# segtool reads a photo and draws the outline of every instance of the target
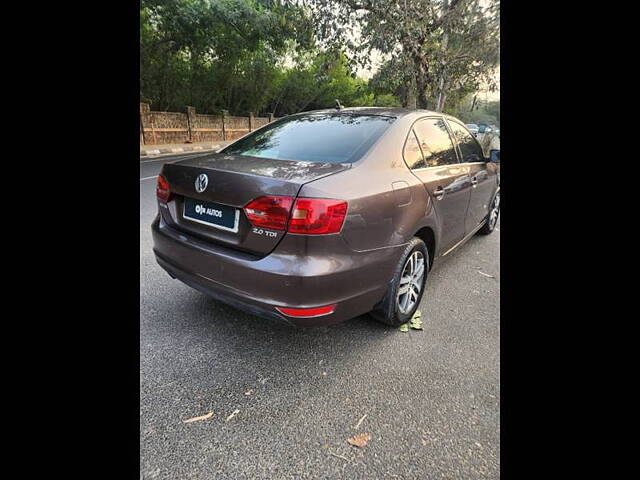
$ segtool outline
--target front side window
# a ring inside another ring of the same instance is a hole
[[[425,163],[427,167],[432,167],[459,163],[448,131],[445,123],[442,118],[427,118],[417,122],[414,127],[424,158]]]
[[[417,139],[415,133],[412,129],[406,141],[403,154],[404,154],[404,158],[407,165],[410,169],[414,169],[426,167],[425,166],[422,153]]]
[[[474,137],[463,127],[456,122],[450,121],[449,123],[454,137],[460,149],[463,163],[472,162],[479,162],[483,161],[484,156],[480,145]]]
[[[389,127],[395,118],[376,115],[328,113],[317,113],[285,117],[247,136],[222,150],[221,153],[258,157],[281,160],[291,160],[324,163],[351,163],[357,161]]]

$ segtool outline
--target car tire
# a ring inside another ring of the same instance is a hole
[[[493,232],[497,223],[499,217],[500,209],[500,191],[498,190],[495,195],[492,201],[490,209],[485,222],[483,226],[478,230],[478,234],[487,235]]]
[[[430,259],[426,245],[420,238],[414,237],[409,243],[403,252],[397,265],[394,270],[392,279],[390,283],[387,291],[383,299],[370,314],[376,320],[390,326],[396,327],[405,323],[410,320],[417,309],[423,296],[430,263]],[[402,280],[408,278],[408,270],[410,258],[413,258],[414,263],[419,263],[421,255],[424,267],[422,278],[415,281],[411,280],[410,286],[419,283],[420,289],[417,299],[411,297],[410,301],[416,301],[410,306],[405,304],[405,312],[401,301],[405,298],[399,298],[399,292]]]

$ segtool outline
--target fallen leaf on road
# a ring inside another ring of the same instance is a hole
[[[494,276],[487,274],[479,270],[478,269],[478,273],[489,278],[495,278]]]
[[[212,417],[213,416],[213,412],[209,412],[209,413],[204,415],[183,420],[183,423],[189,423],[199,421],[206,420]]]
[[[355,446],[359,448],[362,448],[366,446],[368,441],[372,438],[369,434],[359,434],[347,440],[347,441],[350,445]]]
[[[406,324],[402,324],[399,329],[401,333],[402,332],[408,332],[409,328],[409,327],[408,323],[404,323]]]
[[[419,330],[423,330],[422,326],[421,313],[420,311],[416,311],[413,316],[410,322],[410,327],[413,329]]]
[[[237,409],[233,411],[226,419],[227,422],[237,415],[240,411],[241,410]]]

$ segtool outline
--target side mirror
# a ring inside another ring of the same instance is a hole
[[[494,149],[493,148],[490,152],[489,161],[495,163],[500,163],[500,150]]]

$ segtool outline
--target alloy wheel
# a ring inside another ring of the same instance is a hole
[[[493,230],[497,222],[498,217],[499,213],[500,203],[500,192],[498,192],[495,197],[492,206],[489,216],[489,226],[490,230]]]
[[[421,251],[414,251],[408,258],[403,269],[397,296],[397,303],[399,311],[403,314],[409,313],[414,307],[419,299],[423,284],[423,280],[425,272],[425,257]]]

